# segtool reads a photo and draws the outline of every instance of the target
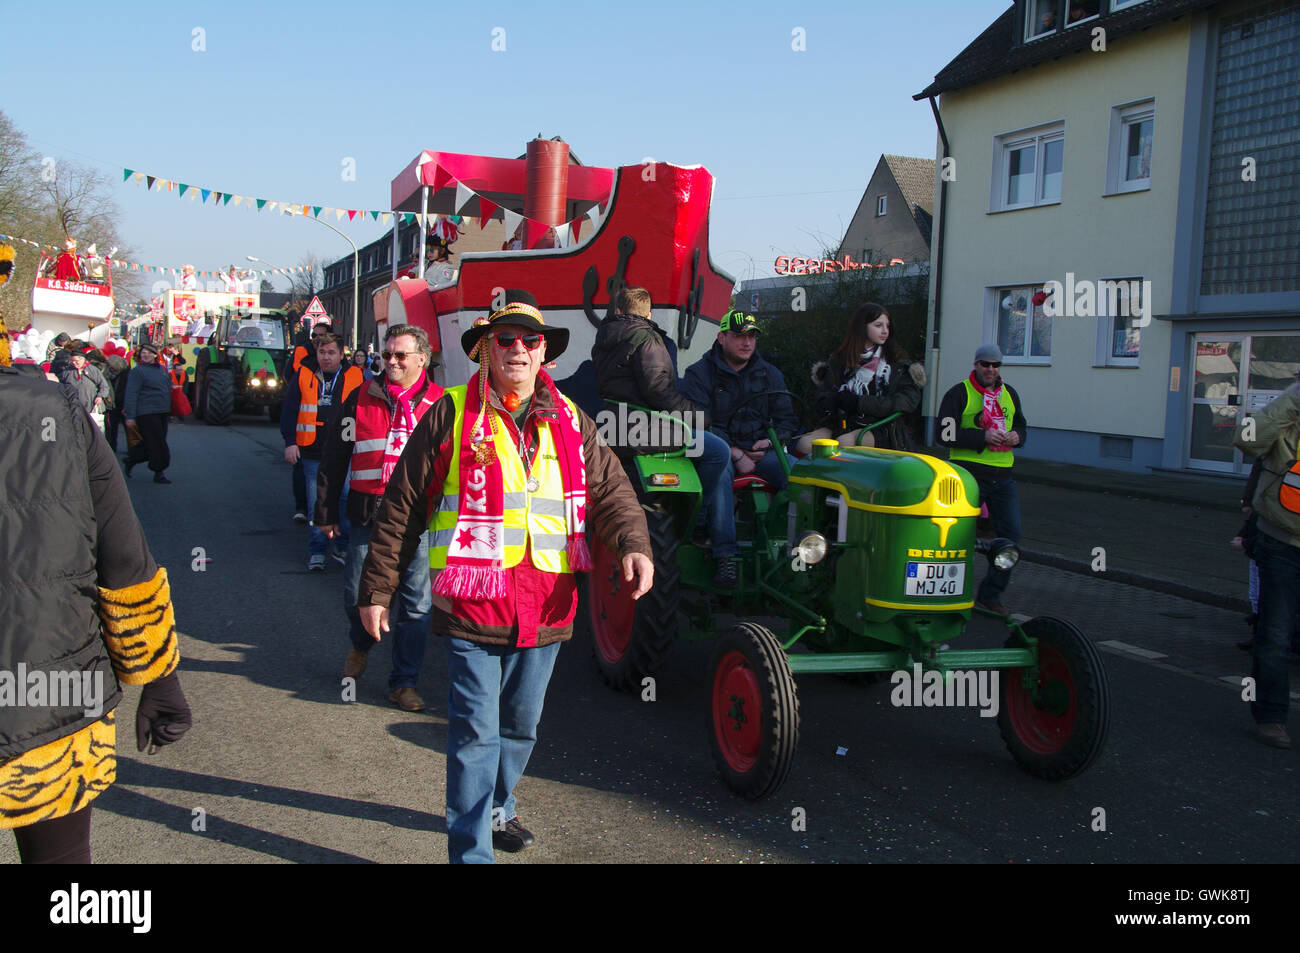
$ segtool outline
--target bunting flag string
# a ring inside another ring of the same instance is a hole
[[[184,268],[152,265],[116,258],[107,258],[106,260],[114,267],[136,272],[145,272],[181,276],[184,272]],[[238,273],[244,277],[256,277],[260,278],[276,275],[289,275],[310,272],[313,266],[298,266],[291,268],[248,269],[238,269]],[[0,234],[0,241],[21,243],[42,250],[61,251],[60,247],[52,244],[39,242],[16,236]],[[229,273],[229,268],[223,269],[195,270],[194,275],[199,278],[216,278]],[[83,258],[96,256],[81,255]]]
[[[233,206],[275,213],[278,208],[294,214],[319,218],[333,214],[337,222],[352,221],[368,216],[386,228],[394,218],[403,226],[415,223],[416,213],[335,207],[324,205],[290,203],[220,191],[171,180],[124,167],[123,182],[133,181],[137,185],[144,184],[147,191],[173,191],[180,197],[206,204],[212,199],[213,206]],[[455,185],[454,215],[431,214],[432,221],[446,218],[458,225],[464,220],[473,220],[474,216],[461,216],[460,211],[476,197],[479,203],[478,225],[481,229],[500,213],[510,242],[517,236],[526,247],[536,247],[551,228],[555,229],[557,243],[573,244],[579,242],[585,218],[597,227],[605,210],[599,203],[572,221],[556,226],[529,219],[486,198],[456,179],[450,172],[438,166],[434,170],[431,188],[435,191],[450,185]]]

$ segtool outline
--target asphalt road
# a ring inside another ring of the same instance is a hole
[[[679,643],[660,674],[654,703],[607,690],[591,667],[589,635],[581,634],[560,653],[536,753],[517,792],[521,816],[543,842],[536,851],[498,859],[507,863],[625,862],[1293,862],[1300,858],[1297,753],[1271,750],[1254,743],[1240,689],[1222,680],[1248,674],[1249,658],[1231,645],[1245,631],[1237,615],[1119,584],[1028,564],[1019,568],[1006,600],[1018,611],[1072,618],[1097,641],[1124,643],[1105,650],[1113,707],[1109,746],[1087,774],[1061,785],[1035,780],[1013,763],[992,720],[971,709],[895,709],[886,684],[867,688],[822,675],[799,680],[803,730],[791,778],[773,798],[753,804],[732,797],[715,775],[706,734],[706,672],[711,643]],[[197,723],[183,741],[151,757],[135,753],[131,727],[139,689],[125,690],[118,783],[97,801],[92,841],[97,861],[130,863],[445,862],[444,806],[445,671],[440,642],[433,639],[419,688],[431,708],[426,713],[406,714],[387,703],[385,649],[377,649],[354,704],[340,701],[340,670],[347,646],[337,563],[322,576],[307,574],[306,531],[291,522],[292,501],[277,429],[268,421],[241,418],[228,430],[191,424],[173,428],[174,486],[156,486],[139,470],[130,489],[156,558],[169,569],[183,642],[182,677]],[[1000,630],[980,619],[957,647],[1001,643]],[[0,862],[17,860],[11,837],[0,837]],[[1097,807],[1105,811],[1105,830],[1094,830]]]

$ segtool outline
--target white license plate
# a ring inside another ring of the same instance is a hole
[[[965,563],[908,562],[905,583],[905,594],[911,596],[960,596],[964,587],[964,579]]]

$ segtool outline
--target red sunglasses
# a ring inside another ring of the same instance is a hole
[[[517,339],[522,341],[525,348],[530,351],[537,349],[544,336],[539,333],[528,333],[520,334],[513,332],[498,331],[492,335],[498,347],[508,350],[513,347]]]

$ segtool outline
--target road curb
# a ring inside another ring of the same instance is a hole
[[[1118,569],[1109,569],[1103,572],[1094,572],[1089,562],[1072,559],[1055,554],[1021,550],[1021,556],[1025,560],[1101,580],[1121,583],[1167,594],[1202,604],[1247,614],[1251,611],[1249,603],[1246,599],[1209,592],[1171,580]]]
[[[1241,508],[1239,500],[1234,499],[1221,502],[1189,499],[1173,494],[1152,489],[1088,483],[1047,475],[1034,474],[1017,470],[1014,477],[1019,482],[1050,486],[1071,490],[1096,494],[1113,494],[1154,501],[1234,513],[1240,513]]]

